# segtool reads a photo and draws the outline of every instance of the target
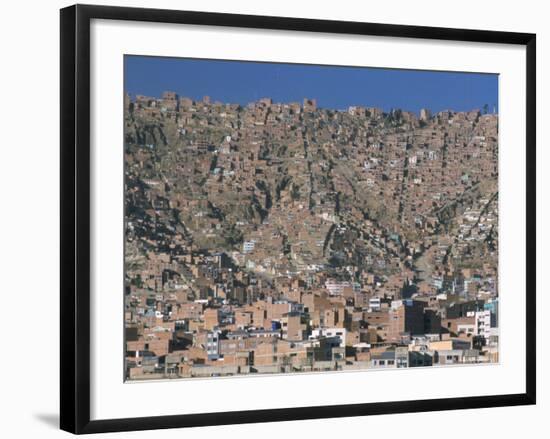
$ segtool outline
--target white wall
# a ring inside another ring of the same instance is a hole
[[[1,215],[0,263],[2,278],[0,290],[4,299],[1,342],[3,355],[17,366],[8,368],[8,360],[1,361],[2,431],[6,429],[15,437],[56,437],[66,434],[57,430],[58,392],[58,236],[59,185],[58,120],[58,9],[71,3],[57,0],[46,2],[28,1],[3,3],[0,29],[2,50],[0,80],[2,90],[0,110],[0,185]],[[538,33],[538,213],[538,273],[548,267],[549,257],[540,250],[550,245],[549,236],[540,226],[549,219],[548,204],[542,201],[550,195],[550,175],[542,176],[544,164],[549,165],[549,153],[541,150],[548,141],[548,131],[542,124],[550,115],[544,105],[550,102],[550,89],[544,78],[550,77],[549,64],[550,29],[547,24],[548,13],[543,2],[531,0],[515,2],[464,0],[447,8],[444,0],[417,1],[403,0],[360,2],[350,0],[305,2],[282,0],[267,2],[249,2],[238,0],[171,1],[167,0],[146,1],[102,0],[100,4],[135,6],[348,20],[531,32]],[[464,411],[398,415],[220,427],[186,430],[183,434],[196,434],[205,438],[242,436],[267,438],[296,437],[300,434],[329,439],[345,432],[369,436],[400,437],[418,428],[434,432],[443,428],[448,439],[473,435],[500,438],[521,437],[528,431],[542,430],[546,425],[546,415],[550,409],[549,380],[539,373],[539,404],[535,407],[504,408]],[[540,277],[538,282],[539,336],[539,372],[548,362],[547,346],[543,339],[542,311],[547,302],[542,293],[549,288]],[[181,437],[182,430],[130,433],[131,437]],[[8,295],[20,299],[10,303],[10,313],[6,308]],[[24,345],[29,346],[31,354],[22,355]]]

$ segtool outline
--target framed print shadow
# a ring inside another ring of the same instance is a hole
[[[61,11],[61,428],[76,434],[535,404],[536,351],[535,230],[535,40],[535,34],[197,12],[76,5]]]

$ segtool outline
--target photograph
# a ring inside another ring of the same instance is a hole
[[[101,438],[210,439],[341,439],[345,436],[391,439],[435,435],[450,439],[472,436],[494,439],[522,438],[529,431],[543,431],[550,412],[550,379],[542,379],[548,366],[544,291],[550,291],[549,263],[550,183],[547,117],[550,88],[543,85],[550,72],[548,13],[543,2],[463,1],[446,9],[439,0],[378,2],[279,0],[275,2],[208,0],[198,2],[101,0],[85,3],[32,1],[7,3],[0,32],[3,38],[3,154],[1,162],[4,325],[3,437],[52,439],[99,434]]]
[[[124,302],[124,378],[125,382],[262,375],[397,370],[379,377],[390,382],[403,368],[482,367],[499,361],[499,72],[420,70],[356,66],[154,56],[124,54],[123,120],[124,214],[124,281],[118,294]],[[510,295],[506,307],[515,306]]]

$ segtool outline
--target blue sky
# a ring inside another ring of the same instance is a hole
[[[449,109],[460,111],[483,108],[486,103],[492,113],[494,107],[498,110],[498,74],[442,72],[375,68],[329,66],[188,59],[181,58],[129,56],[125,57],[125,90],[132,95],[139,94],[160,97],[163,91],[169,90],[197,100],[208,94],[212,100],[244,104],[269,96],[276,102],[302,101],[304,97],[317,99],[318,106],[333,109],[344,109],[351,105],[380,107],[387,111],[394,108],[417,112],[422,108],[428,108],[434,112]]]

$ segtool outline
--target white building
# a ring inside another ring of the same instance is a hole
[[[346,328],[320,328],[312,330],[312,334],[308,339],[313,340],[323,337],[328,337],[326,338],[334,337],[338,337],[340,340],[340,347],[345,347],[346,335]]]
[[[217,359],[219,356],[219,336],[221,331],[217,330],[209,331],[207,335],[206,351],[209,359]]]
[[[483,311],[479,311],[475,312],[475,323],[474,334],[478,336],[482,336],[487,339],[491,336],[491,313],[488,309]]]
[[[243,253],[249,253],[253,251],[254,250],[256,241],[255,240],[251,240],[249,241],[244,241],[243,244]]]
[[[374,297],[369,300],[369,308],[373,310],[379,310],[381,307],[381,298],[379,297]]]

